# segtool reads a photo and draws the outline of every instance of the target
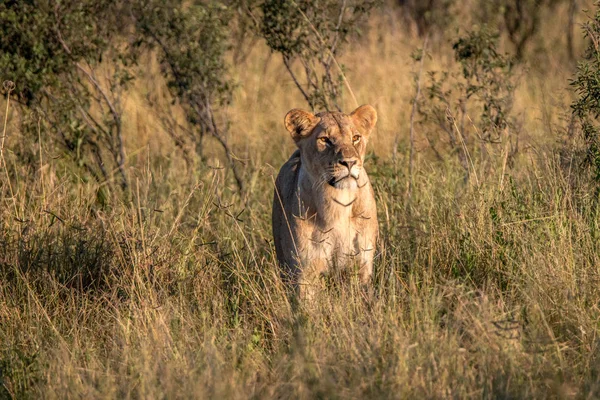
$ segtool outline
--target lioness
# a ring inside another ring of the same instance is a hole
[[[371,105],[363,105],[348,115],[340,112],[323,112],[316,115],[296,108],[288,112],[284,122],[298,148],[282,167],[276,180],[272,216],[272,225],[277,257],[286,277],[290,278],[302,298],[310,298],[314,296],[320,275],[336,268],[354,268],[363,284],[367,283],[372,273],[372,266],[378,232],[378,226],[374,193],[363,164],[368,138],[377,121],[377,113]]]

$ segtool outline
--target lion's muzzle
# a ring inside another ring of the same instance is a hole
[[[354,161],[349,162],[345,161],[341,161],[338,163],[344,166],[337,169],[331,178],[328,182],[330,185],[338,189],[349,189],[356,188],[357,181],[359,178],[361,170],[361,167]]]

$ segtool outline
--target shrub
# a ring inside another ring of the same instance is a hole
[[[377,4],[377,0],[362,0],[338,2],[329,0],[319,1],[317,5],[313,1],[275,0],[268,0],[261,4],[262,16],[260,33],[272,51],[281,54],[284,63],[294,82],[312,109],[342,110],[339,104],[342,85],[345,79],[341,66],[337,63],[336,58],[345,42],[358,28],[361,18]],[[301,82],[299,75],[292,65],[297,59],[300,63],[304,72],[305,82]]]
[[[34,115],[24,119],[23,132],[29,135],[34,142],[38,136],[38,122],[42,122],[46,130],[51,133],[52,138],[74,162],[100,181],[108,181],[114,169],[120,173],[121,186],[125,188],[127,183],[124,167],[120,96],[121,91],[132,78],[128,70],[129,61],[122,54],[109,51],[122,25],[122,4],[113,0],[104,2],[86,1],[69,1],[57,3],[52,1],[38,0],[34,1],[11,1],[0,4],[0,65],[4,78],[16,82],[16,88],[12,95],[21,105],[21,112],[26,115],[35,110]],[[112,56],[115,67],[114,73],[100,78],[96,73],[96,67],[106,55]]]
[[[596,13],[583,25],[583,32],[589,43],[582,61],[578,65],[575,77],[571,82],[571,86],[574,90],[577,97],[571,106],[574,114],[581,124],[581,132],[585,142],[586,150],[585,164],[591,168],[596,182],[600,182],[600,144],[598,116],[600,115],[600,77],[598,73],[600,66],[600,9],[596,9]]]
[[[170,91],[184,109],[192,127],[188,138],[202,157],[202,139],[206,133],[217,139],[222,146],[233,168],[238,186],[242,186],[241,178],[235,168],[233,155],[226,141],[227,121],[218,119],[215,114],[219,107],[230,101],[233,83],[227,76],[227,66],[223,56],[229,48],[227,27],[232,13],[221,3],[171,1],[167,3],[149,0],[130,2],[111,0],[104,2],[70,0],[58,3],[46,0],[0,3],[0,70],[4,71],[3,78],[17,83],[13,96],[19,103],[23,117],[23,132],[30,136],[26,143],[37,141],[39,128],[50,133],[52,143],[57,144],[73,163],[101,183],[113,182],[113,173],[118,172],[120,186],[126,190],[128,186],[122,124],[122,95],[138,72],[136,65],[140,52],[152,47],[157,48]],[[99,68],[107,57],[111,68]]]
[[[461,68],[459,73],[443,72],[441,75],[434,71],[429,71],[429,81],[424,89],[425,94],[419,104],[418,109],[421,119],[421,123],[427,127],[429,141],[438,158],[445,158],[434,145],[445,135],[452,154],[457,154],[461,164],[468,175],[470,170],[469,149],[474,140],[484,143],[494,144],[508,140],[511,146],[510,154],[514,155],[518,150],[518,138],[515,123],[511,114],[515,84],[513,73],[513,64],[510,58],[498,51],[498,34],[485,26],[483,28],[470,31],[456,40],[453,44],[455,59]]]
[[[225,60],[225,53],[230,47],[228,32],[228,25],[233,15],[229,8],[219,3],[194,2],[190,5],[180,0],[163,1],[141,0],[133,7],[136,27],[140,34],[138,45],[145,44],[159,49],[159,56],[170,91],[184,109],[188,120],[195,129],[186,136],[192,142],[198,154],[202,157],[202,140],[208,134],[218,141],[224,150],[233,172],[238,188],[242,190],[242,179],[236,167],[233,154],[226,140],[228,125],[226,120],[219,123],[215,114],[218,107],[230,103],[234,83],[228,76],[228,66]]]

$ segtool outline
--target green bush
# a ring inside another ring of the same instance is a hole
[[[340,2],[328,0],[322,0],[318,2],[303,0],[266,0],[261,5],[262,17],[260,33],[272,51],[281,54],[286,67],[311,109],[341,110],[340,103],[342,86],[345,78],[342,69],[336,60],[341,48],[351,35],[357,31],[362,17],[378,4],[378,0],[361,0]],[[300,75],[293,67],[294,61],[299,61],[303,69],[305,81],[301,80]]]
[[[242,190],[242,179],[237,169],[232,152],[226,141],[228,126],[227,122],[218,124],[215,112],[220,106],[228,104],[231,100],[234,83],[228,75],[229,67],[225,60],[225,52],[230,49],[229,26],[233,14],[229,8],[220,3],[193,2],[189,4],[180,0],[162,1],[142,0],[135,3],[133,10],[136,29],[139,35],[138,45],[144,44],[159,49],[159,57],[170,91],[184,109],[188,120],[194,128],[188,135],[188,139],[192,142],[199,156],[203,156],[203,138],[207,135],[211,136],[219,142],[226,154],[234,175],[238,189]]]
[[[155,46],[160,50],[159,55],[172,94],[184,108],[193,128],[189,138],[202,156],[202,138],[207,132],[221,143],[234,170],[237,183],[241,188],[241,178],[235,169],[231,151],[226,142],[227,123],[218,123],[214,113],[231,99],[232,82],[227,76],[227,66],[223,56],[229,48],[228,25],[232,13],[221,3],[195,2],[191,4],[178,0],[163,2],[144,0],[129,2],[111,0],[104,2],[72,0],[58,3],[45,0],[22,1],[4,2],[0,7],[0,67],[3,78],[17,83],[12,95],[18,102],[23,119],[22,130],[29,136],[25,143],[37,141],[41,129],[49,134],[52,146],[57,145],[78,170],[76,175],[93,176],[96,181],[106,183],[117,181],[124,190],[128,187],[123,139],[122,98],[124,91],[139,72],[136,63],[141,52]],[[110,62],[110,72],[100,71],[100,64],[108,58]],[[117,172],[119,179],[112,179]]]
[[[581,131],[586,147],[586,153],[585,162],[587,166],[591,167],[595,180],[600,183],[600,128],[598,118],[600,114],[600,76],[598,72],[600,68],[600,10],[597,9],[595,14],[583,25],[583,32],[589,43],[582,61],[578,63],[576,75],[570,84],[578,96],[571,106],[574,114],[581,124]]]
[[[58,3],[44,0],[11,1],[0,4],[0,67],[4,78],[15,82],[16,86],[13,96],[21,106],[21,112],[25,117],[22,129],[32,142],[38,139],[40,124],[50,134],[51,138],[73,162],[99,181],[109,181],[113,170],[119,171],[121,186],[127,187],[124,165],[120,101],[120,91],[132,78],[127,67],[129,61],[121,54],[114,51],[115,40],[123,26],[123,6],[120,2],[112,0],[104,2],[86,1],[67,1]],[[115,63],[115,71],[107,84],[95,74],[95,69],[105,56],[112,56]],[[98,111],[92,112],[92,106],[97,106]]]
[[[421,124],[427,129],[429,141],[438,158],[445,158],[442,148],[436,148],[436,143],[444,141],[449,145],[451,154],[456,154],[468,177],[472,169],[469,152],[477,151],[476,143],[495,144],[508,141],[511,157],[518,151],[518,133],[513,116],[511,115],[515,85],[512,59],[498,50],[499,34],[486,26],[466,32],[453,42],[454,55],[461,72],[445,72],[429,71],[423,94],[417,109],[421,117]]]

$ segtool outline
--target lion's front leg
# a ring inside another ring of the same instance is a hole
[[[371,278],[373,269],[373,256],[369,257],[362,257],[361,264],[359,269],[358,276],[361,285],[365,286],[370,283]]]
[[[364,286],[370,283],[373,270],[373,262],[375,251],[375,246],[374,241],[364,237],[365,236],[359,236],[355,244],[357,256],[356,259],[356,263],[358,267],[358,277],[360,284]]]
[[[327,269],[327,262],[323,259],[315,259],[306,263],[307,265],[303,266],[298,281],[298,293],[301,300],[309,303],[313,302],[319,292],[322,288],[321,276]]]

